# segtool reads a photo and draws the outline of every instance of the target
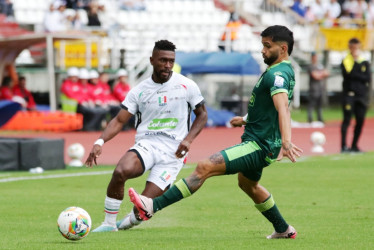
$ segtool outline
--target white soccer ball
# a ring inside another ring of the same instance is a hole
[[[89,214],[83,209],[79,207],[69,207],[60,213],[57,221],[58,229],[62,236],[69,240],[79,240],[87,236],[91,229],[92,222]]]
[[[313,145],[324,145],[326,141],[326,137],[325,136],[322,132],[316,131],[311,134],[311,141]]]
[[[84,155],[85,151],[84,147],[79,143],[72,143],[68,148],[68,156],[72,159],[82,159]]]

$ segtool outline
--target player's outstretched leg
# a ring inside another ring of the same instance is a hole
[[[267,239],[275,239],[288,238],[295,239],[297,235],[297,231],[290,225],[289,225],[287,230],[285,232],[281,233],[279,233],[275,231],[270,235],[267,236]]]
[[[130,199],[131,201],[135,206],[139,212],[139,215],[141,219],[145,221],[146,220],[150,219],[153,215],[154,214],[153,207],[153,201],[152,199],[139,194],[132,188],[130,188],[128,192],[129,192]]]
[[[142,223],[142,220],[139,220],[136,216],[133,210],[131,212],[122,219],[116,222],[117,228],[120,230],[126,230],[131,228]]]

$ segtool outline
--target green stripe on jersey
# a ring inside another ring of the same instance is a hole
[[[247,141],[249,142],[244,142],[238,146],[225,150],[226,153],[229,160],[230,161],[237,159],[253,152],[261,149],[256,142],[252,141]]]
[[[288,91],[285,89],[276,89],[275,91],[271,92],[271,96],[272,96],[279,93],[287,93],[288,95]]]

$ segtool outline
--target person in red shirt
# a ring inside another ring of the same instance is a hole
[[[2,83],[0,87],[0,100],[8,100],[12,101],[13,95],[13,93],[11,87],[12,81],[10,77],[4,77]]]
[[[74,67],[70,68],[69,68],[67,72],[68,76],[63,82],[61,88],[61,93],[68,97],[69,98],[77,100],[79,102],[81,94],[80,92],[79,81],[79,72],[78,68]]]
[[[121,69],[117,72],[117,76],[118,80],[114,87],[113,92],[114,97],[120,102],[122,102],[123,101],[130,90],[130,85],[127,83],[128,79],[128,74],[126,70],[122,69]]]
[[[13,92],[14,98],[17,96],[23,98],[25,102],[25,108],[28,110],[36,110],[36,104],[34,99],[30,91],[26,89],[26,78],[23,76],[21,76],[20,75],[18,84],[15,85],[12,90]]]

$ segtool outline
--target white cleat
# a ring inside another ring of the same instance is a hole
[[[117,228],[120,230],[126,230],[131,228],[135,226],[140,224],[143,221],[136,220],[135,222],[131,221],[131,213],[127,215],[121,220],[116,222]]]
[[[290,224],[288,228],[285,232],[281,233],[279,233],[275,231],[270,235],[265,238],[269,239],[284,239],[288,238],[295,239],[297,235],[297,232]]]
[[[153,215],[154,214],[153,207],[153,201],[152,199],[142,195],[140,195],[132,188],[130,188],[128,192],[130,197],[131,202],[133,203],[139,212],[139,216],[143,221],[150,219]]]

